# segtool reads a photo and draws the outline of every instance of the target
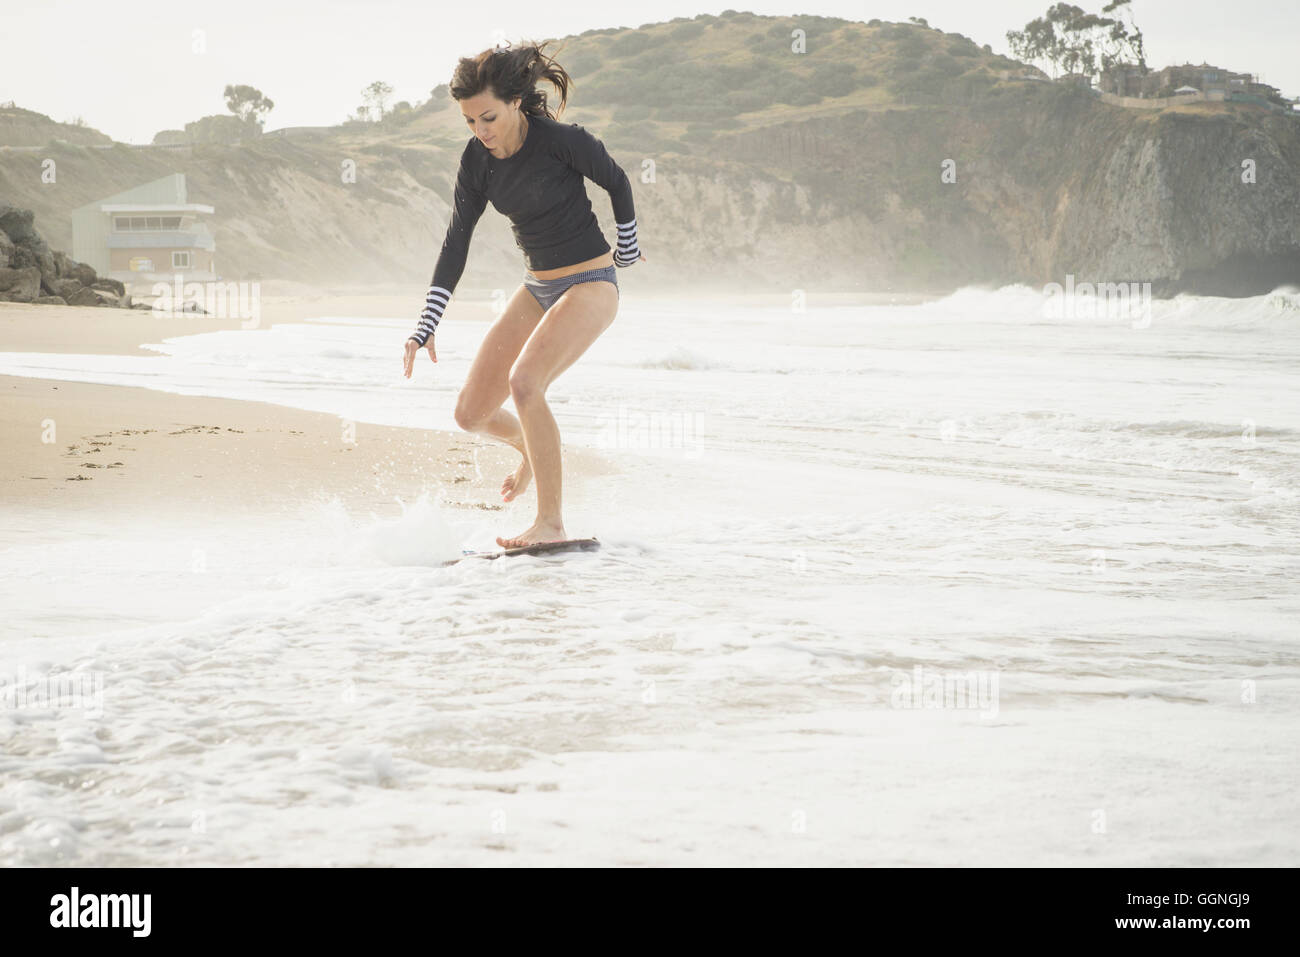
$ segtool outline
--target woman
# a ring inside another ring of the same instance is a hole
[[[561,455],[559,429],[544,398],[548,386],[584,352],[614,320],[620,297],[615,270],[645,259],[638,247],[633,196],[627,175],[610,157],[602,143],[579,125],[559,123],[546,107],[546,94],[535,88],[540,79],[549,81],[560,91],[562,113],[571,81],[566,72],[537,45],[489,50],[459,61],[449,88],[473,134],[462,153],[454,194],[454,208],[416,332],[405,342],[404,373],[409,379],[418,350],[425,347],[435,363],[434,331],[464,269],[472,231],[488,201],[509,218],[527,267],[523,281],[485,336],[457,400],[455,417],[459,427],[502,440],[522,452],[521,466],[502,483],[504,500],[513,501],[536,477],[538,506],[535,523],[517,536],[495,539],[503,548],[567,539],[561,515]],[[618,232],[617,250],[612,250],[602,234],[585,189],[584,176],[609,191]],[[501,407],[508,396],[513,397],[519,418]]]

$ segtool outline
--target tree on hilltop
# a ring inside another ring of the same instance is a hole
[[[261,130],[263,115],[274,108],[274,103],[254,87],[247,85],[227,85],[223,93],[228,109],[242,121]]]
[[[1008,31],[1006,35],[1013,54],[1024,62],[1045,61],[1052,66],[1053,77],[1059,70],[1092,74],[1109,69],[1119,62],[1134,61],[1145,70],[1146,64],[1142,34],[1133,21],[1129,0],[1113,0],[1103,7],[1101,15],[1089,13],[1074,4],[1058,3],[1051,6],[1044,16],[1031,20],[1021,31]]]
[[[385,104],[393,92],[393,88],[388,84],[382,81],[375,81],[365,88],[362,92],[364,100],[373,107],[373,112],[377,120],[382,120],[385,112]]]

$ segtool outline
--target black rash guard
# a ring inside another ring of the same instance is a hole
[[[607,152],[602,142],[578,124],[560,122],[543,115],[527,115],[524,143],[513,155],[500,160],[475,136],[471,136],[461,156],[455,188],[452,214],[417,330],[411,337],[423,346],[435,328],[465,268],[472,232],[488,201],[509,219],[529,270],[550,270],[593,259],[610,250],[587,195],[583,177],[589,178],[609,192],[618,233],[618,247],[613,258],[617,266],[627,266],[639,260],[633,193],[628,177]]]

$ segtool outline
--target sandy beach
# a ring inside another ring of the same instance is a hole
[[[501,443],[464,433],[374,425],[268,403],[176,394],[151,389],[0,375],[0,495],[8,507],[166,512],[278,511],[335,497],[349,509],[363,508],[383,514],[427,492],[453,508],[501,510],[500,480],[518,465],[518,454]],[[0,351],[157,356],[139,345],[179,335],[242,328],[242,320],[199,317],[158,318],[146,311],[0,303]],[[264,296],[260,328],[322,315],[399,316],[411,311],[410,296]],[[566,447],[566,470],[573,476],[602,474],[610,469],[604,456]],[[486,304],[459,305],[457,321],[490,322]],[[429,376],[433,365],[422,352],[414,377]],[[394,376],[400,376],[400,338],[394,337]]]

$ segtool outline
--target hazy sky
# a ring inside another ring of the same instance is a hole
[[[594,28],[640,25],[732,9],[782,16],[798,12],[853,19],[902,21],[918,15],[942,30],[961,33],[1000,52],[1008,52],[1005,33],[1044,13],[1053,0],[905,0],[901,2],[818,0],[708,4],[662,0],[646,5],[569,0],[553,3],[498,0],[482,6],[411,0],[317,0],[310,4],[255,0],[175,0],[166,4],[125,3],[120,0],[0,0],[6,45],[0,99],[66,121],[76,116],[120,141],[148,144],[160,129],[178,129],[202,115],[227,112],[221,93],[227,83],[254,85],[276,103],[265,128],[339,123],[362,103],[361,89],[377,79],[394,86],[393,102],[426,100],[432,87],[447,81],[456,59],[492,45],[496,40],[547,39]],[[1206,61],[1235,71],[1256,73],[1290,97],[1300,95],[1300,59],[1295,55],[1300,6],[1292,0],[1132,0],[1134,18],[1144,34],[1151,65]],[[1099,13],[1105,0],[1080,0],[1083,9]],[[204,53],[193,52],[195,31],[203,31]]]

